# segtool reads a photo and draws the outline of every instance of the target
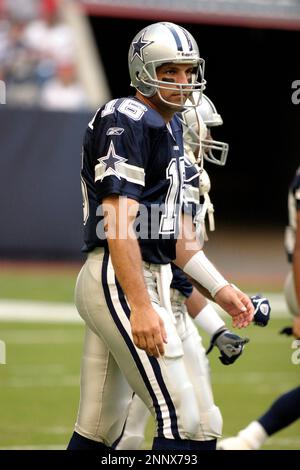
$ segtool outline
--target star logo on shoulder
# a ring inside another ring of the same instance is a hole
[[[144,58],[143,51],[147,46],[153,43],[153,41],[150,41],[144,40],[144,36],[146,32],[145,30],[142,35],[135,41],[132,42],[132,53],[131,62],[133,61],[136,56],[138,56],[142,62],[144,62]]]
[[[103,164],[105,166],[105,170],[103,174],[101,179],[103,179],[105,176],[112,175],[116,176],[118,179],[122,179],[118,173],[118,164],[123,163],[128,160],[116,154],[114,146],[113,141],[111,141],[108,151],[107,155],[98,159],[99,163]]]

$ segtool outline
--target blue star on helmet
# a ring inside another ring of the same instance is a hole
[[[114,146],[113,141],[111,141],[108,151],[107,155],[98,159],[98,161],[104,165],[105,166],[105,170],[103,174],[101,179],[102,179],[106,176],[111,175],[115,175],[118,179],[122,179],[121,178],[118,172],[118,165],[128,160],[116,154]]]
[[[150,41],[144,40],[144,36],[146,32],[145,30],[137,40],[132,42],[132,48],[133,48],[132,52],[132,56],[131,61],[133,61],[136,55],[137,56],[138,56],[142,62],[144,62],[143,49],[154,42],[155,41]]]

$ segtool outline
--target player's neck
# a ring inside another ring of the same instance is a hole
[[[157,99],[154,97],[150,99],[142,95],[138,90],[135,96],[138,100],[155,110],[160,114],[166,123],[170,122],[176,112],[177,112],[176,109],[172,109],[168,106],[164,104],[161,100]]]

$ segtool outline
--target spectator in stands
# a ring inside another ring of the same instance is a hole
[[[38,65],[36,69],[37,78],[42,83],[55,75],[56,63],[63,61],[67,61],[74,60],[75,55],[74,48],[73,34],[71,28],[63,22],[60,16],[57,0],[43,0],[41,3],[41,16],[36,20],[29,23],[24,32],[24,41],[27,48],[34,52],[38,60]]]
[[[41,106],[47,109],[61,109],[74,110],[87,108],[87,97],[76,75],[74,41],[73,32],[70,26],[63,21],[60,13],[59,0],[46,0],[36,1],[32,0],[29,10],[21,2],[19,10],[12,7],[15,3],[6,1],[2,16],[6,19],[0,20],[0,77],[6,82],[7,90],[7,104],[17,106]],[[27,11],[31,11],[31,19]]]
[[[74,62],[63,62],[57,65],[56,77],[45,84],[42,89],[40,101],[40,105],[44,108],[50,110],[68,110],[73,111],[88,108],[88,100],[84,90],[80,83],[78,81],[76,75],[76,68]]]
[[[35,81],[35,68],[37,64],[36,60],[24,44],[23,37],[25,25],[23,21],[11,19],[10,22],[2,23],[1,28],[0,35],[5,45],[0,51],[0,70],[7,87],[7,100],[8,104],[21,106],[26,105],[31,105],[37,100],[39,90],[38,85]]]

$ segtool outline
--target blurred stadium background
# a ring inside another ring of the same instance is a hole
[[[207,251],[212,259],[231,280],[249,292],[271,293],[274,316],[266,329],[251,327],[245,333],[252,338],[245,355],[234,366],[226,368],[220,364],[214,350],[211,360],[214,394],[224,416],[224,435],[231,435],[262,413],[279,394],[299,384],[299,366],[292,363],[292,340],[278,335],[279,329],[291,322],[281,291],[288,268],[283,247],[283,233],[287,218],[287,187],[299,162],[300,145],[299,140],[300,107],[292,98],[294,82],[300,79],[300,69],[297,49],[300,38],[300,6],[298,1],[252,0],[234,1],[174,0],[84,0],[80,1],[54,0],[0,0],[0,119],[1,175],[0,198],[1,213],[0,248],[0,340],[6,343],[6,364],[0,364],[0,449],[64,449],[73,429],[79,397],[79,370],[84,328],[73,307],[73,287],[83,258],[80,252],[81,238],[80,148],[85,127],[97,108],[110,98],[131,94],[126,56],[130,42],[138,30],[150,23],[162,20],[174,21],[188,28],[197,40],[206,63],[207,94],[215,103],[225,123],[215,134],[215,138],[229,142],[230,154],[225,168],[207,167],[212,181],[211,197],[215,206],[216,232],[210,235]],[[298,422],[266,442],[265,449],[300,449],[300,426]],[[145,447],[149,449],[152,425],[150,421]]]

